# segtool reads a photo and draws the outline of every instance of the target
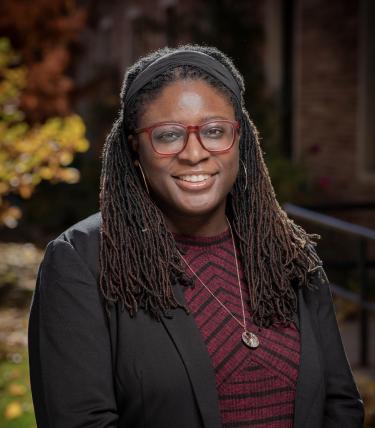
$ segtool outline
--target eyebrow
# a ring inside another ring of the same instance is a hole
[[[213,120],[231,120],[226,117],[217,115],[213,115],[215,116],[206,116],[201,119],[201,122],[205,122]]]
[[[232,121],[237,119],[229,119],[228,117],[217,115],[213,115],[209,116],[205,116],[197,123],[203,124],[211,121],[220,120],[228,120]],[[192,125],[192,124],[189,120],[189,123],[184,123],[176,119],[173,119],[169,120],[162,120],[154,123],[160,124],[164,124],[166,123],[187,125]],[[148,127],[146,126],[144,127],[137,128],[140,129],[144,129]],[[150,125],[148,126],[152,126],[154,125]]]
[[[223,116],[217,115],[211,115],[209,116],[205,116],[201,118],[200,119],[197,123],[201,123],[201,124],[212,121],[219,120],[236,120],[234,119]],[[167,122],[174,123],[179,123],[184,124],[184,123],[178,120],[171,120],[167,121],[162,121],[165,123],[169,123]],[[186,121],[186,124],[191,125],[191,121]]]

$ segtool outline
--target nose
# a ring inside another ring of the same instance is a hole
[[[200,142],[198,138],[196,130],[189,130],[188,138],[185,146],[183,150],[178,154],[178,159],[186,161],[192,164],[198,163],[204,160],[210,156],[210,152],[206,150]]]

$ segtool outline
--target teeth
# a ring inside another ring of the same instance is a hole
[[[200,175],[190,175],[182,176],[179,178],[185,181],[192,182],[198,182],[206,180],[211,176],[207,174],[202,174]]]

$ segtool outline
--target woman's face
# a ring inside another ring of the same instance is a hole
[[[151,195],[168,220],[188,218],[195,216],[209,220],[211,216],[225,215],[226,198],[234,183],[238,172],[239,156],[239,136],[237,131],[234,144],[228,152],[219,154],[210,153],[200,143],[195,133],[190,133],[187,143],[183,151],[171,157],[165,157],[155,152],[152,147],[147,132],[137,134],[133,141],[133,148],[137,153],[145,175]],[[165,87],[159,96],[148,104],[143,115],[138,119],[138,128],[149,127],[157,123],[166,122],[175,122],[187,125],[199,125],[212,120],[222,119],[235,121],[235,113],[232,106],[225,97],[202,80],[184,80],[171,83]]]

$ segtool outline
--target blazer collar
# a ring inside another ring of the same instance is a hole
[[[309,412],[315,399],[320,396],[318,392],[321,386],[323,379],[323,375],[322,366],[319,353],[319,347],[317,341],[316,331],[314,331],[314,318],[310,315],[318,309],[314,305],[315,301],[305,301],[303,290],[299,287],[298,292],[298,308],[299,318],[300,340],[300,364],[296,392],[295,404],[294,427],[296,428],[305,427]]]
[[[187,315],[184,310],[179,309],[174,311],[173,318],[162,318],[162,322],[169,333],[180,355],[190,379],[203,422],[204,428],[222,428],[220,415],[214,370],[205,344],[198,328],[192,315]],[[175,286],[175,293],[176,299],[180,302],[186,304],[182,288],[182,286]]]

